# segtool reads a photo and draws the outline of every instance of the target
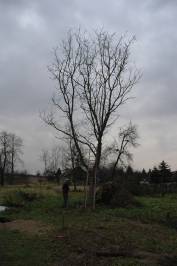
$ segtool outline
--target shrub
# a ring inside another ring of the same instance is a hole
[[[136,201],[134,197],[127,189],[123,188],[118,191],[117,191],[114,193],[110,203],[111,203],[112,208],[113,207],[120,207],[124,208],[126,207],[130,207],[134,205],[136,205]]]
[[[174,214],[169,213],[171,212],[167,212],[166,216],[165,223],[167,226],[172,228],[177,229],[177,216]]]
[[[31,191],[25,191],[21,190],[18,192],[22,198],[23,199],[27,202],[29,202],[40,199],[41,197],[41,195],[35,192]]]
[[[98,190],[96,199],[98,203],[101,203],[112,206],[113,207],[128,207],[137,204],[137,203],[132,193],[123,185],[119,183],[108,182],[110,183],[106,183]]]
[[[36,192],[20,190],[16,191],[11,191],[7,194],[4,196],[3,203],[5,206],[14,207],[23,207],[25,204],[41,198],[41,195],[36,193]]]
[[[2,223],[11,222],[12,220],[5,216],[2,216],[1,214],[0,219],[0,223]]]
[[[110,204],[110,203],[112,199],[112,197],[115,191],[115,187],[112,182],[108,182],[108,183],[103,184],[101,188],[97,193],[97,203],[98,201],[103,203],[106,204]]]
[[[24,206],[24,200],[23,200],[18,192],[19,191],[12,191],[10,192],[4,196],[3,203],[5,206],[14,207],[20,207]]]

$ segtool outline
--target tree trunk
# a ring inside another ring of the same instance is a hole
[[[6,166],[7,158],[6,149],[4,153],[5,154],[2,168],[1,169],[1,186],[4,186],[4,179]]]
[[[73,182],[74,188],[74,192],[78,191],[77,190],[76,180],[74,178]]]
[[[116,162],[114,164],[113,169],[111,174],[111,178],[113,181],[115,174],[116,168],[120,159],[121,153],[119,153],[117,157]]]
[[[94,182],[93,187],[93,197],[92,208],[95,209],[96,207],[96,192],[97,178],[97,166],[94,171],[94,175],[93,182]]]
[[[0,176],[0,180],[1,186],[4,186],[4,171],[5,170],[1,169]]]
[[[102,136],[100,136],[100,138],[98,142],[97,151],[97,153],[94,166],[93,169],[93,171],[91,183],[91,194],[92,204],[92,208],[95,209],[96,207],[96,194],[97,178],[97,173],[100,163],[101,158],[102,142],[101,143]]]
[[[14,173],[14,155],[12,154],[11,168],[11,174],[13,177]]]
[[[89,172],[89,169],[88,167],[86,178],[84,189],[85,194],[84,192],[85,196],[84,205],[85,208],[87,208],[87,203],[88,195],[88,190],[87,192],[88,188]]]
[[[88,197],[89,206],[94,209],[95,208],[94,199],[94,195],[95,191],[94,186],[95,182],[94,181],[94,169],[90,177],[89,188],[89,199]]]
[[[90,178],[89,191],[89,203],[93,210],[94,209],[96,208],[96,192],[97,176],[97,168],[94,168],[92,174]]]

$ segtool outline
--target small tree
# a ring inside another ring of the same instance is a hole
[[[141,174],[141,178],[142,180],[146,180],[148,175],[145,169],[143,167]]]
[[[16,163],[20,161],[21,163],[22,161],[20,157],[20,156],[22,153],[22,146],[23,144],[22,139],[14,134],[6,132],[7,131],[4,131],[0,132],[0,168],[1,184],[3,187],[4,183],[4,177],[6,172],[11,173],[12,177],[13,176]]]
[[[5,172],[7,168],[9,155],[10,153],[10,143],[9,134],[5,131],[4,131],[0,133],[0,168],[1,182],[1,186],[4,186],[4,180]]]
[[[151,171],[150,172],[150,176],[152,184],[153,183],[160,183],[161,182],[160,178],[159,171],[155,165]]]
[[[63,148],[62,157],[63,155],[63,167],[66,169],[70,169],[71,171],[72,179],[74,187],[74,191],[78,190],[77,189],[77,185],[78,173],[79,175],[78,170],[81,166],[82,168],[81,160],[80,162],[80,157],[73,141],[72,138],[68,137],[66,138],[65,139],[65,145]],[[80,147],[82,151],[83,155],[84,153],[82,147]]]
[[[52,98],[53,105],[60,113],[60,121],[57,120],[53,112],[43,115],[43,120],[59,132],[72,139],[76,148],[82,165],[86,168],[89,168],[81,149],[82,144],[89,150],[94,162],[92,167],[91,192],[92,205],[95,209],[96,182],[97,172],[99,168],[104,144],[104,136],[109,130],[111,126],[115,121],[120,108],[130,97],[129,95],[132,88],[139,79],[139,75],[136,70],[132,69],[129,59],[130,55],[130,48],[134,38],[127,40],[123,37],[117,38],[116,34],[111,34],[102,31],[98,32],[94,32],[93,36],[84,35],[80,31],[75,33],[69,32],[65,41],[63,41],[60,52],[56,49],[54,52],[54,61],[49,70],[57,84],[57,90],[56,95]]]
[[[61,161],[61,148],[58,146],[54,146],[49,150],[44,149],[41,151],[40,160],[43,162],[44,166],[44,175],[56,176],[55,175],[59,168]]]
[[[168,164],[163,160],[159,165],[158,170],[159,168],[159,176],[160,174],[161,183],[162,183],[166,182],[168,178],[170,178],[172,174],[171,175],[171,170]]]
[[[121,166],[119,164],[119,163],[124,164],[127,160],[128,162],[132,160],[132,155],[129,150],[132,147],[137,147],[138,145],[137,141],[138,137],[137,129],[135,125],[132,125],[131,122],[128,126],[120,130],[118,138],[118,142],[117,140],[112,146],[110,150],[110,152],[113,152],[115,156],[116,154],[116,159],[113,166],[111,177],[111,179],[113,179],[115,175],[116,168]]]
[[[9,134],[9,140],[10,144],[9,142],[10,148],[10,161],[11,175],[13,176],[14,174],[15,166],[17,162],[18,162],[22,163],[21,156],[23,154],[22,149],[23,145],[23,141],[21,137],[19,137],[14,134]]]
[[[44,169],[43,174],[47,174],[46,173],[48,169],[48,167],[50,160],[49,151],[44,149],[41,151],[40,159],[41,161],[44,165]]]

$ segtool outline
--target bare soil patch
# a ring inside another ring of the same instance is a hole
[[[45,224],[38,221],[32,220],[27,220],[19,219],[21,220],[16,220],[8,222],[2,223],[0,223],[0,229],[19,230],[17,231],[23,232],[29,234],[37,235],[46,234],[52,230],[52,226],[51,228],[50,226]]]

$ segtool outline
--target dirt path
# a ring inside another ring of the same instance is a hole
[[[52,230],[52,229],[53,228],[48,225],[42,223],[38,221],[32,220],[24,220],[20,219],[22,220],[15,220],[10,222],[0,223],[0,229],[19,230],[17,231],[23,232],[29,234],[37,235],[41,235],[46,234]]]

